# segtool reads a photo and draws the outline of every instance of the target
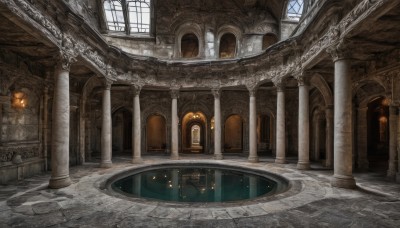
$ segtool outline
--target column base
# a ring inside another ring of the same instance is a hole
[[[136,157],[138,158],[133,158],[132,161],[133,164],[139,164],[143,163],[143,161],[141,157]]]
[[[223,155],[221,154],[214,154],[214,159],[217,160],[223,160]]]
[[[297,165],[297,169],[300,170],[309,170],[310,168],[310,163],[306,162],[298,162]]]
[[[173,160],[180,160],[180,159],[179,155],[171,155],[170,159]]]
[[[275,161],[275,163],[280,164],[286,164],[287,163],[285,159],[286,158],[276,158]]]
[[[331,180],[331,186],[336,187],[350,189],[356,188],[356,184],[355,180],[352,176],[334,175]]]
[[[252,157],[250,157],[248,158],[248,162],[254,163],[258,163],[259,162],[259,158],[256,156]]]
[[[48,187],[52,189],[58,189],[63,188],[68,186],[72,183],[70,178],[69,175],[64,177],[58,178],[51,178],[49,182],[49,186]]]
[[[111,168],[112,166],[112,162],[111,161],[109,162],[101,162],[100,164],[100,168]]]

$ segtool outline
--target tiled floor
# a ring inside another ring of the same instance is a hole
[[[100,169],[97,164],[93,163],[71,168],[72,185],[66,188],[57,190],[47,189],[49,174],[41,175],[5,186],[0,186],[0,227],[203,227],[362,227],[400,227],[400,184],[385,180],[384,176],[376,173],[354,173],[359,187],[354,190],[349,190],[330,187],[329,181],[332,171],[322,169],[316,165],[309,171],[299,171],[295,169],[295,163],[279,165],[273,163],[273,159],[263,158],[259,164],[248,163],[245,158],[235,157],[228,157],[222,161],[214,161],[211,156],[184,156],[178,162],[183,163],[194,162],[221,163],[261,170],[265,170],[282,175],[293,183],[292,189],[272,199],[267,200],[262,198],[245,203],[215,204],[206,205],[162,203],[143,201],[127,200],[114,196],[106,190],[101,188],[102,184],[110,177],[122,171],[152,164],[173,162],[166,157],[156,156],[144,157],[145,163],[139,166],[130,164],[130,158],[121,157],[114,159],[114,167],[109,169]]]

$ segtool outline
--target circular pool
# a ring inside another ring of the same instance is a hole
[[[286,179],[278,175],[263,171],[249,169],[245,169],[232,166],[212,164],[164,164],[137,169],[118,175],[109,181],[109,188],[118,193],[129,197],[153,200],[180,202],[232,202],[246,200],[278,194],[285,191],[289,188],[289,184]]]

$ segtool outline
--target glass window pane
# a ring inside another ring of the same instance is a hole
[[[150,24],[150,0],[128,0],[129,21],[130,27],[130,31],[133,33],[147,33],[149,32]]]
[[[120,0],[104,0],[104,6],[108,29],[112,31],[125,31],[125,20],[123,14],[121,2]]]
[[[304,3],[303,0],[289,0],[287,11],[287,18],[290,19],[295,20],[299,20],[301,16],[303,11],[303,7]]]

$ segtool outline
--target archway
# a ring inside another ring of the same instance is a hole
[[[226,33],[221,37],[219,47],[219,57],[224,59],[225,58],[234,58],[236,53],[236,38],[234,34],[230,33]]]
[[[380,171],[385,171],[388,169],[389,149],[389,113],[388,100],[383,97],[378,97],[368,103],[367,120],[367,152],[369,165],[370,169]]]
[[[235,153],[239,153],[243,151],[243,122],[242,118],[238,115],[232,115],[227,118],[225,122],[224,135],[224,152]]]
[[[147,119],[146,126],[146,151],[149,152],[165,152],[166,148],[166,121],[164,117],[160,115],[156,114],[152,114],[154,115],[150,115]]]
[[[198,56],[199,54],[199,41],[196,35],[192,33],[188,33],[183,36],[181,40],[181,57],[184,58],[193,58]]]
[[[113,151],[117,152],[118,153],[129,153],[130,155],[132,148],[132,115],[131,111],[125,108],[120,108],[113,113],[112,118],[112,143]]]
[[[201,112],[189,112],[183,117],[182,122],[182,152],[187,153],[204,153],[205,149],[206,131],[206,119],[205,115]]]

